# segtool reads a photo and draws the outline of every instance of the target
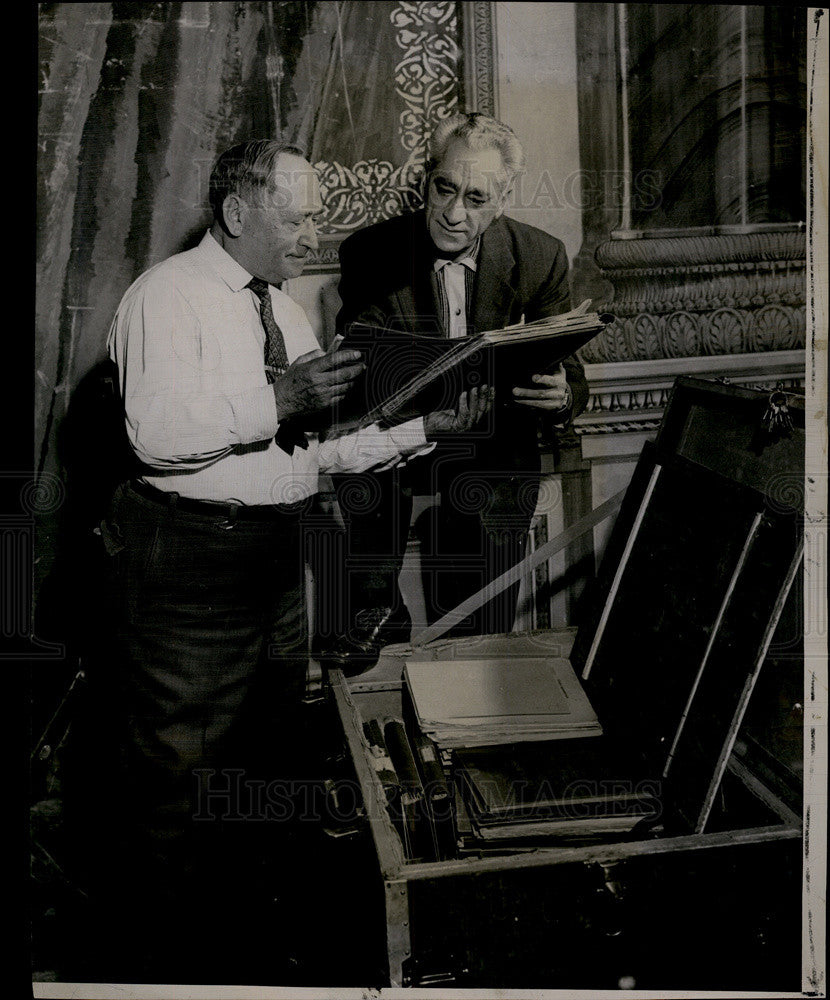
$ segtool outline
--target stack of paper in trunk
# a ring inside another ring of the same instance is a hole
[[[419,727],[443,748],[485,746],[600,734],[602,730],[595,714],[567,659],[547,657],[486,658],[442,661],[410,660],[405,665],[404,676]]]
[[[458,788],[467,812],[467,827],[458,826],[461,847],[473,849],[482,841],[521,843],[547,837],[587,838],[630,831],[639,821],[659,814],[659,781],[643,779],[643,763],[634,755],[607,748],[598,752],[601,742],[591,738],[482,749],[460,750],[455,753],[455,771]]]

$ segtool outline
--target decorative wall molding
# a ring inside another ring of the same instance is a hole
[[[436,123],[458,110],[462,93],[466,109],[495,114],[497,106],[495,30],[492,2],[463,3],[446,0],[401,0],[389,14],[401,56],[395,66],[391,83],[401,107],[397,140],[405,157],[404,162],[374,158],[351,164],[329,161],[316,162],[326,214],[319,226],[320,248],[310,254],[305,272],[336,273],[338,264],[337,246],[344,237],[358,229],[420,207],[427,141]]]
[[[587,408],[574,421],[574,430],[579,435],[615,434],[656,429],[662,418],[669,394],[676,378],[682,375],[724,379],[733,384],[772,391],[779,382],[786,388],[797,392],[803,390],[806,374],[806,358],[803,349],[721,356],[691,357],[584,365],[590,393]]]
[[[459,75],[461,52],[457,43],[458,25],[457,3],[433,2],[400,2],[389,13],[395,40],[402,53],[394,67],[392,83],[401,107],[397,141],[407,159],[399,166],[390,160],[368,159],[349,166],[338,162],[318,161],[314,165],[318,173],[325,209],[318,230],[321,236],[341,236],[419,206],[427,142],[436,124],[457,110],[459,95]]]
[[[457,4],[449,2],[400,2],[389,17],[396,30],[395,41],[405,54],[396,66],[394,76],[395,91],[405,106],[399,116],[399,136],[402,147],[414,158],[423,159],[428,138],[437,123],[454,112],[458,105],[458,86],[460,51],[456,40],[458,29]]]
[[[621,316],[580,353],[584,361],[591,362],[680,358],[710,355],[728,355],[793,349],[805,345],[805,307],[772,304],[756,309],[717,308],[711,311],[678,309],[665,313],[643,312],[633,316]]]
[[[497,57],[494,3],[486,2],[461,3],[464,61],[464,111],[477,111],[498,118]]]
[[[339,243],[322,243],[316,251],[310,252],[304,273],[327,273],[336,274],[339,270]]]
[[[319,231],[322,236],[343,235],[419,206],[421,201],[421,184],[423,177],[423,162],[405,164],[396,168],[391,162],[373,159],[361,161],[351,167],[334,162],[319,161],[314,164],[318,177],[325,208],[325,220],[320,224]]]
[[[761,265],[750,270],[731,270],[728,265],[710,264],[703,268],[643,270],[615,273],[615,296],[614,307],[618,315],[633,315],[642,311],[665,313],[680,309],[712,309],[721,306],[732,308],[752,308],[769,304],[804,305],[806,271],[803,260],[800,264],[780,263]]]
[[[590,363],[739,354],[797,349],[805,345],[806,242],[803,230],[708,236],[669,237],[609,240],[598,248],[595,256],[604,277],[612,282],[615,294],[609,309],[618,319],[582,351],[583,360]]]
[[[671,237],[653,237],[638,239],[615,239],[607,241],[596,249],[597,264],[605,270],[645,268],[650,272],[661,267],[677,270],[686,270],[690,267],[714,264],[747,264],[755,266],[762,262],[803,261],[806,253],[806,232],[800,227],[790,232],[775,231],[711,235],[694,235]]]

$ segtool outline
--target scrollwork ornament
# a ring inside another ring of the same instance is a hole
[[[521,482],[516,494],[515,507],[517,513],[532,516],[539,505],[544,487],[533,477]]]
[[[271,500],[275,504],[296,504],[304,501],[303,510],[309,512],[315,501],[314,495],[309,495],[307,484],[291,476],[277,476],[272,483],[270,491]]]
[[[342,235],[422,206],[421,186],[424,170],[424,156],[429,136],[437,123],[455,111],[458,103],[457,88],[460,54],[457,38],[457,19],[455,2],[402,2],[394,6],[389,16],[402,54],[393,71],[393,85],[404,106],[399,115],[399,140],[407,161],[399,167],[390,161],[372,158],[350,165],[326,161],[315,162],[326,210],[318,231],[324,236]]]
[[[409,163],[397,168],[390,162],[372,159],[359,162],[351,167],[335,162],[319,161],[315,163],[323,199],[326,204],[326,218],[319,228],[322,234],[347,233],[420,206],[423,165]]]
[[[395,68],[394,77],[396,92],[406,105],[399,117],[401,146],[412,157],[423,155],[430,134],[436,123],[453,112],[457,106],[455,86],[459,61],[459,49],[455,38],[456,28],[455,4],[450,2],[412,3],[403,2],[393,9],[389,17],[396,30],[396,43],[404,50],[404,56]]]
[[[554,510],[561,509],[563,505],[561,482],[557,479],[549,477],[545,477],[540,482],[538,488],[538,498],[535,503],[535,508],[541,511],[549,512]]]

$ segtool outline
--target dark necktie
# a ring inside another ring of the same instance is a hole
[[[284,336],[274,317],[268,283],[258,278],[252,278],[247,285],[260,300],[260,314],[265,332],[264,362],[266,367],[266,376],[269,384],[274,382],[276,378],[284,372],[288,366],[288,362]]]
[[[284,336],[274,317],[268,283],[258,278],[252,278],[247,285],[260,300],[260,314],[265,333],[264,361],[267,381],[271,384],[289,367]],[[289,422],[281,422],[275,439],[277,443],[287,454],[291,455],[295,445],[304,449],[308,447],[308,442],[301,430],[291,426]]]

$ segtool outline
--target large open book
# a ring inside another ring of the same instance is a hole
[[[586,311],[591,302],[585,302],[572,312],[462,338],[450,339],[397,332],[356,323],[351,325],[339,348],[360,350],[367,368],[352,385],[347,396],[335,409],[332,435],[378,423],[382,426],[392,426],[436,409],[454,408],[462,391],[478,385],[492,385],[500,392],[508,393],[517,385],[533,386],[532,375],[550,370],[602,331],[614,317]]]

